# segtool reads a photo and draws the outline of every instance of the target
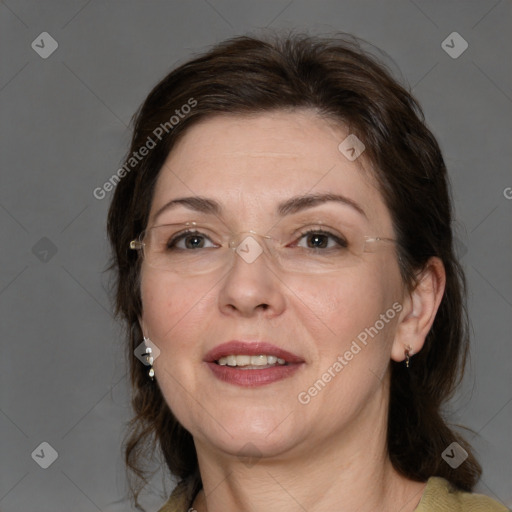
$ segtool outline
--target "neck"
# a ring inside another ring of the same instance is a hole
[[[236,456],[221,455],[195,441],[203,487],[192,507],[198,512],[232,512],[249,509],[253,512],[294,512],[301,510],[316,512],[331,510],[350,512],[396,511],[411,512],[416,508],[426,484],[412,481],[397,473],[392,466],[386,451],[386,434],[387,414],[380,414],[382,408],[387,408],[387,401],[381,396],[376,396],[374,411],[359,424],[352,426],[314,443],[310,441],[291,453],[277,457],[265,457],[251,461],[243,461]],[[380,422],[372,423],[371,416],[383,418]]]

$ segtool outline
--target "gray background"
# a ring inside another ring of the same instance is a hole
[[[478,489],[512,507],[511,444],[512,385],[510,376],[512,287],[510,226],[512,174],[511,1],[315,1],[292,0],[256,2],[226,0],[162,1],[37,1],[9,0],[0,3],[0,123],[1,167],[0,212],[1,401],[0,406],[0,511],[127,511],[126,490],[120,446],[124,424],[130,415],[125,356],[119,326],[114,323],[107,294],[105,221],[109,197],[98,201],[91,193],[117,171],[128,145],[128,121],[152,86],[180,61],[222,39],[266,27],[299,28],[321,34],[340,30],[355,33],[388,53],[426,111],[427,120],[441,144],[452,177],[460,251],[470,284],[470,312],[474,330],[471,367],[461,390],[447,412],[453,420],[471,427],[476,434],[469,434],[485,470]],[[158,471],[144,503],[155,511],[173,485]],[[463,54],[453,59],[440,45],[455,30],[470,44]],[[45,60],[30,45],[44,31],[58,41],[58,49]],[[45,470],[30,455],[44,441],[58,451],[58,458]]]

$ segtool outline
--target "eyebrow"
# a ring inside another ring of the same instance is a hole
[[[336,202],[351,207],[360,214],[366,218],[368,218],[364,210],[358,203],[347,197],[339,194],[326,193],[322,194],[309,194],[293,197],[279,204],[277,208],[277,213],[281,216],[289,215],[328,202]],[[217,201],[208,198],[197,196],[191,196],[171,200],[161,207],[156,213],[154,217],[155,220],[165,211],[169,210],[181,205],[191,210],[206,214],[221,215],[222,207]]]

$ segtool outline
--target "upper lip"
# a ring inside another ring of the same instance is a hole
[[[233,340],[217,346],[207,353],[204,360],[207,362],[213,362],[218,360],[222,357],[230,355],[271,355],[283,359],[288,363],[304,363],[303,359],[296,355],[266,342],[254,341],[256,342],[246,342],[237,340]]]

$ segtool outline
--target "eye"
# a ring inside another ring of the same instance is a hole
[[[307,231],[301,234],[299,241],[295,244],[299,247],[310,249],[326,249],[347,248],[348,244],[346,240],[328,231],[315,229]],[[301,242],[304,239],[305,245]]]
[[[218,247],[205,235],[197,231],[188,231],[174,236],[167,242],[166,249],[169,250],[175,249],[184,250],[191,250],[214,247]]]

